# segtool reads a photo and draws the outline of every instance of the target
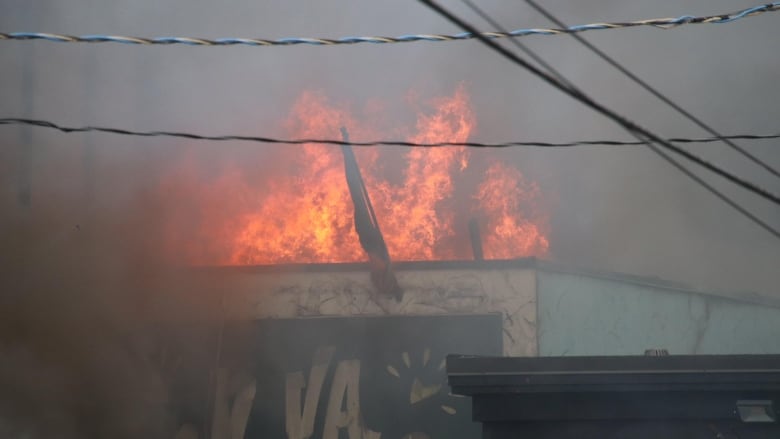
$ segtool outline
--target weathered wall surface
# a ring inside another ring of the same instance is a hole
[[[537,354],[536,331],[536,288],[535,270],[518,268],[484,269],[457,269],[396,270],[397,278],[405,292],[404,299],[399,303],[389,298],[377,297],[366,271],[319,271],[274,273],[248,270],[226,274],[230,279],[224,292],[224,307],[229,319],[283,318],[313,316],[398,315],[463,314],[496,312],[503,315],[504,355],[532,356]]]
[[[671,354],[757,354],[780,353],[780,308],[759,305],[713,296],[641,284],[574,274],[539,270],[537,274],[538,287],[539,355],[636,355],[648,348],[667,348]]]

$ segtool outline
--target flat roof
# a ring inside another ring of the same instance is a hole
[[[780,299],[753,292],[742,292],[738,293],[698,289],[679,282],[675,282],[656,277],[587,269],[539,259],[534,257],[494,260],[457,260],[435,261],[400,261],[392,263],[395,271],[438,270],[486,270],[531,269],[546,272],[568,274],[665,290],[690,294],[702,295],[744,303],[756,304],[780,308]],[[348,263],[296,263],[257,265],[248,265],[194,266],[190,268],[196,271],[224,273],[263,274],[286,273],[315,273],[366,272],[370,270],[367,262]]]

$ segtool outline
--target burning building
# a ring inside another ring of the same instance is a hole
[[[227,171],[203,177],[193,156],[163,182],[166,191],[197,204],[197,216],[188,211],[174,212],[166,244],[169,256],[185,260],[214,307],[220,310],[221,325],[209,344],[217,359],[212,370],[210,425],[201,434],[223,439],[269,435],[294,439],[351,437],[477,437],[480,429],[470,421],[469,401],[447,393],[443,358],[450,353],[517,356],[634,355],[649,347],[663,347],[678,355],[780,352],[775,333],[780,317],[779,305],[756,297],[724,297],[652,278],[579,270],[543,260],[549,252],[547,207],[537,186],[511,167],[472,156],[467,149],[410,149],[401,157],[394,150],[337,148],[308,144],[299,150],[278,150],[253,167],[236,163],[226,165]],[[359,121],[317,93],[303,93],[287,123],[297,138],[348,138],[341,126],[348,126],[351,138],[372,138],[371,122]],[[409,139],[416,142],[466,141],[475,123],[463,87],[451,96],[434,100],[417,117]]]
[[[199,175],[195,156],[163,182],[164,191],[193,199],[198,215],[182,208],[171,217],[167,243],[168,256],[196,267],[193,277],[201,276],[211,299],[219,296],[223,325],[215,347],[219,359],[211,437],[240,437],[268,433],[304,439],[313,435],[336,438],[341,428],[351,436],[457,435],[472,428],[464,401],[451,401],[441,380],[445,353],[454,351],[501,354],[505,334],[519,354],[534,355],[532,290],[521,287],[529,278],[523,273],[506,273],[510,278],[491,279],[489,260],[548,254],[547,221],[538,187],[516,170],[497,161],[473,160],[467,148],[411,148],[402,155],[390,149],[353,150],[346,144],[341,150],[313,144],[298,150],[281,150],[264,158],[260,170],[233,164],[231,170],[210,178]],[[374,122],[357,121],[347,111],[330,105],[321,94],[303,93],[287,123],[297,138],[327,138],[339,135],[358,139],[372,136]],[[463,86],[451,96],[432,100],[417,116],[406,138],[418,143],[467,140],[475,124]],[[257,402],[258,389],[272,395],[267,402]],[[401,398],[390,405],[375,404],[387,398]],[[511,308],[510,325],[500,315]],[[434,431],[428,431],[432,421],[443,416]],[[476,265],[456,262],[477,258]],[[390,422],[395,416],[405,422]]]
[[[714,294],[651,278],[575,269],[546,261],[550,256],[550,197],[514,166],[464,148],[361,149],[349,154],[331,146],[306,144],[299,148],[236,150],[228,156],[190,147],[167,163],[155,190],[164,217],[151,225],[158,231],[153,261],[186,267],[186,281],[169,285],[182,300],[156,318],[188,335],[189,343],[155,346],[152,357],[162,376],[179,437],[230,439],[272,436],[292,439],[478,437],[479,426],[471,422],[469,401],[447,391],[444,357],[453,353],[493,356],[635,355],[650,347],[662,347],[674,354],[772,353],[780,351],[777,336],[780,309],[777,302],[758,297]],[[380,103],[368,105],[361,118],[317,92],[302,92],[286,123],[290,137],[338,139],[344,126],[353,142],[393,136],[423,143],[468,140],[476,125],[464,86],[447,96],[425,101],[409,95],[409,105],[419,110],[411,113],[406,128],[386,127]],[[139,270],[122,279],[134,293],[145,290],[155,271]],[[377,265],[394,279],[400,295],[377,279]],[[193,317],[193,303],[207,309],[202,320]],[[92,231],[75,227],[71,244]],[[361,177],[356,184],[346,168],[351,167]]]
[[[221,157],[189,155],[162,179],[162,191],[176,200],[166,220],[165,257],[187,266],[205,302],[219,311],[219,325],[202,346],[215,359],[208,371],[199,372],[210,384],[194,419],[209,419],[188,430],[217,439],[270,436],[297,439],[375,438],[478,437],[479,427],[470,422],[468,401],[449,394],[445,381],[444,356],[452,353],[506,356],[636,355],[650,347],[662,347],[676,354],[780,353],[776,333],[780,319],[780,304],[755,297],[731,297],[707,293],[658,279],[574,269],[549,262],[549,210],[538,186],[512,167],[461,148],[413,148],[401,154],[387,148],[353,149],[307,144],[299,149],[276,149],[259,160],[223,161]],[[286,125],[296,138],[346,138],[345,126],[352,140],[380,138],[381,112],[359,119],[316,92],[302,93]],[[414,142],[467,141],[476,123],[462,86],[449,96],[426,102],[408,130],[392,131]]]

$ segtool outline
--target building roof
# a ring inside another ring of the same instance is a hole
[[[437,270],[490,270],[525,269],[581,276],[609,281],[690,294],[702,295],[740,302],[780,308],[780,299],[755,292],[737,292],[700,289],[683,283],[671,281],[654,276],[639,275],[597,270],[573,266],[540,259],[533,257],[524,258],[493,260],[410,261],[393,262],[393,268],[398,271]],[[262,265],[200,266],[194,269],[230,273],[321,273],[368,271],[370,266],[366,262],[348,263],[305,263]]]

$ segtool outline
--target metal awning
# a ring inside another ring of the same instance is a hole
[[[472,397],[473,419],[483,423],[483,437],[495,439],[508,438],[641,438],[660,437],[671,438],[730,437],[720,430],[738,433],[739,438],[757,438],[780,437],[777,412],[780,407],[780,355],[720,355],[714,356],[556,357],[520,358],[448,356],[447,371],[452,393]]]

